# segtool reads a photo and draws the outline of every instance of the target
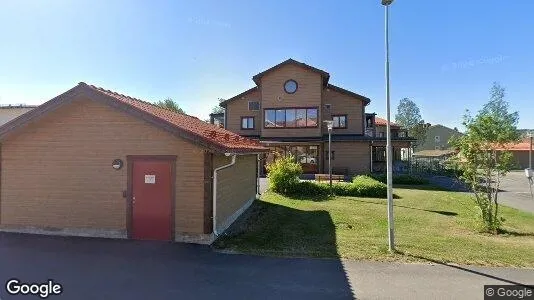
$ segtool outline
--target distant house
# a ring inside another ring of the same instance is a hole
[[[511,151],[514,157],[515,163],[515,168],[524,169],[529,167],[529,152],[531,145],[530,138],[526,137],[520,142],[515,144],[511,144],[497,150],[506,150]]]
[[[420,151],[427,150],[446,150],[452,147],[449,143],[450,138],[455,135],[462,135],[456,128],[452,129],[442,125],[437,124],[433,125],[427,127],[426,137],[423,143],[415,148],[416,153]]]
[[[33,110],[36,106],[30,105],[14,105],[8,104],[10,105],[0,105],[0,125],[2,125],[15,118],[29,111]]]

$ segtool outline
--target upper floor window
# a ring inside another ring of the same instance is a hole
[[[318,127],[318,108],[283,108],[281,109],[265,109],[264,114],[264,128],[295,128]]]
[[[292,94],[296,92],[298,88],[298,84],[295,80],[291,79],[289,80],[287,80],[284,84],[284,89],[286,93],[291,94]]]
[[[260,110],[260,102],[256,101],[249,101],[248,104],[248,110],[251,111],[256,111]]]
[[[332,115],[333,124],[333,128],[347,128],[347,116],[345,115]]]
[[[440,142],[440,136],[435,136],[435,142],[438,143]]]
[[[241,129],[254,129],[254,117],[241,117]]]
[[[380,138],[385,137],[385,133],[383,132],[379,132],[379,137],[382,137]]]

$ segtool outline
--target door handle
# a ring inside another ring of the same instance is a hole
[[[135,204],[135,196],[132,196],[132,204]]]

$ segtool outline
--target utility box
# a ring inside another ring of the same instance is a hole
[[[526,168],[525,171],[525,176],[528,178],[532,178],[533,176],[534,170],[529,168]]]

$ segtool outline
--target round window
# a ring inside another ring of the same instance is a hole
[[[298,85],[296,81],[291,79],[291,80],[286,81],[284,85],[284,89],[286,93],[292,94],[296,92],[298,87]]]

